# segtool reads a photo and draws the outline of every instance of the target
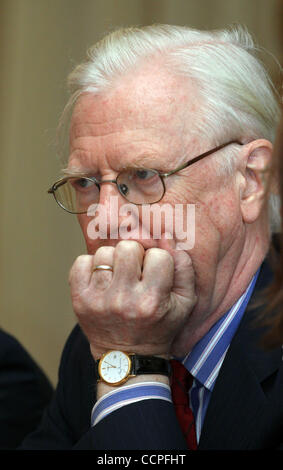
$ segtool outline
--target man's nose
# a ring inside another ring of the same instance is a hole
[[[127,231],[139,226],[139,214],[137,206],[126,200],[119,191],[116,182],[111,180],[104,180],[100,186],[99,205],[103,206],[103,214],[106,219],[104,222],[104,228],[107,232],[107,238],[124,238]]]
[[[100,207],[103,207],[102,213],[104,218],[103,225],[105,232],[106,230],[105,236],[108,238],[118,238],[120,218],[119,216],[120,208],[125,201],[119,192],[115,181],[111,180],[104,180],[100,185],[99,201],[98,202]]]
[[[100,182],[99,199],[99,204],[103,205],[106,207],[108,206],[113,198],[119,200],[121,197],[115,180],[105,180]]]

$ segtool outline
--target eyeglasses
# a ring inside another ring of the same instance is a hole
[[[54,183],[47,193],[53,194],[58,205],[66,211],[73,214],[82,214],[87,213],[89,206],[99,202],[100,188],[102,184],[109,183],[115,184],[119,192],[127,201],[136,205],[154,204],[160,201],[163,197],[166,191],[165,182],[166,178],[190,166],[217,151],[229,145],[233,144],[244,145],[238,141],[231,141],[214,148],[196,157],[174,170],[167,173],[161,173],[155,169],[135,168],[131,168],[121,171],[114,180],[110,180],[98,181],[95,177],[73,176],[62,178]]]

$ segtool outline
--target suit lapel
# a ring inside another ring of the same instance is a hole
[[[231,344],[216,382],[207,411],[199,444],[199,449],[247,449],[265,445],[263,440],[266,435],[266,428],[272,417],[272,405],[268,399],[269,392],[272,387],[272,378],[282,362],[281,357],[281,348],[271,351],[264,351],[259,345],[259,339],[263,329],[256,328],[252,321],[259,313],[260,309],[254,310],[248,308]],[[259,277],[255,291],[250,303],[252,304],[259,291],[270,277],[268,269],[264,266]]]

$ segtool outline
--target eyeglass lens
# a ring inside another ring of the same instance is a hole
[[[129,169],[120,173],[117,178],[116,183],[119,191],[122,196],[130,202],[134,204],[151,204],[160,200],[164,193],[164,186],[162,180],[157,171],[144,169]],[[65,180],[55,188],[55,197],[60,206],[72,213],[86,213],[90,205],[95,204],[99,202],[100,184],[87,177],[70,177]]]
[[[130,202],[134,204],[148,204],[156,202],[163,196],[164,188],[162,180],[157,172],[153,170],[141,169],[129,169],[120,173],[117,178],[117,183],[120,193]]]

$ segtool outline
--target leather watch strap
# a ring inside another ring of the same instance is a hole
[[[159,374],[167,376],[171,376],[171,366],[169,361],[163,358],[158,357],[154,356],[145,356],[133,354],[134,355],[130,355],[132,363],[131,374],[135,375],[150,374]]]

